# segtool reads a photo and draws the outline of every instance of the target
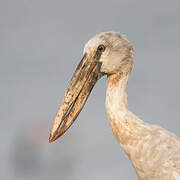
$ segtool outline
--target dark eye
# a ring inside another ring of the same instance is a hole
[[[104,52],[106,47],[103,45],[99,45],[97,49],[99,52]]]

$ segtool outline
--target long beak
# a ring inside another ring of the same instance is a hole
[[[102,76],[99,70],[101,65],[99,61],[98,61],[93,58],[94,57],[88,58],[86,54],[85,54],[77,68],[72,78],[69,86],[65,94],[61,104],[56,115],[53,126],[50,133],[49,142],[53,142],[54,141],[67,131],[67,130],[73,123],[82,109],[89,95],[97,80]]]

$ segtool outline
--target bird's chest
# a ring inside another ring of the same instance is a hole
[[[167,179],[166,178],[165,173],[166,175],[166,170],[171,166],[170,162],[166,160],[169,157],[170,153],[166,148],[163,151],[159,144],[161,143],[161,140],[157,138],[158,137],[148,133],[146,134],[142,134],[135,144],[129,144],[125,147],[123,148],[125,149],[127,148],[128,154],[129,158],[131,161],[133,165],[140,180],[161,180],[163,176],[163,180],[170,180],[172,178],[167,177]],[[169,164],[164,163],[168,162]],[[165,143],[163,146],[165,147]]]

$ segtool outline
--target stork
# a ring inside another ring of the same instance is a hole
[[[74,74],[56,115],[53,126],[50,133],[49,142],[52,142],[62,135],[72,124],[78,116],[86,101],[94,85],[103,75],[107,75],[106,107],[108,121],[112,129],[113,133],[128,156],[132,163],[137,175],[140,180],[180,180],[180,137],[160,127],[146,123],[131,112],[128,108],[127,100],[125,92],[129,77],[133,67],[134,61],[134,53],[132,44],[122,35],[116,32],[104,32],[99,34],[98,34],[88,41],[84,48],[83,57]]]

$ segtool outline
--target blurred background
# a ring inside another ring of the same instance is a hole
[[[1,118],[0,133],[1,140],[0,151],[0,178],[6,180],[16,179],[39,180],[59,179],[64,180],[89,180],[96,179],[100,180],[119,179],[138,179],[129,160],[114,137],[108,124],[105,109],[105,105],[106,77],[102,78],[96,85],[79,117],[67,133],[51,145],[48,141],[49,133],[57,110],[74,70],[81,59],[84,44],[97,33],[104,31],[118,31],[125,34],[135,47],[135,66],[127,89],[128,93],[129,108],[137,115],[148,123],[157,124],[175,133],[180,135],[180,73],[179,69],[180,63],[180,1],[168,1],[164,0],[148,1],[139,0],[103,1],[90,1],[78,0],[74,1],[62,0],[0,0],[0,114]]]

